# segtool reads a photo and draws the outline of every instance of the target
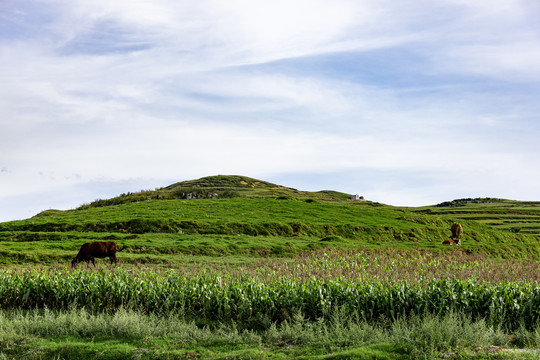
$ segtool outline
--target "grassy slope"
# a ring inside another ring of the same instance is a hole
[[[458,217],[462,219],[474,220],[499,230],[509,231],[522,233],[540,237],[540,202],[536,201],[516,201],[501,199],[465,199],[461,201],[457,200],[451,203],[441,204],[447,206],[435,206],[419,208],[415,212],[421,212],[439,216],[449,216]]]
[[[366,247],[394,246],[404,248],[429,248],[457,251],[440,243],[450,235],[449,228],[452,222],[458,220],[464,224],[463,245],[458,251],[487,253],[501,257],[540,258],[539,238],[524,234],[531,224],[520,218],[511,227],[527,224],[521,232],[507,231],[509,218],[519,212],[533,222],[540,216],[540,205],[505,201],[452,207],[399,208],[370,202],[357,202],[348,200],[348,195],[333,191],[305,192],[242,176],[216,176],[174,184],[158,190],[122,195],[108,200],[99,200],[70,211],[47,210],[30,219],[0,224],[0,254],[4,263],[66,263],[84,242],[95,240],[115,240],[129,247],[120,255],[124,262],[175,264],[204,261],[243,262],[266,256],[292,256],[303,250],[327,246]],[[182,198],[187,192],[201,198],[187,200]],[[207,198],[216,192],[219,198]]]

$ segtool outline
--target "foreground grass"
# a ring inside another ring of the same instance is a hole
[[[429,315],[391,321],[382,321],[374,324],[365,322],[352,315],[336,311],[329,320],[307,321],[300,313],[288,321],[261,331],[240,330],[233,325],[221,325],[214,327],[199,327],[174,313],[167,316],[145,315],[137,312],[121,309],[113,314],[94,314],[82,309],[57,312],[46,310],[0,311],[0,358],[14,358],[37,359],[46,358],[69,359],[75,358],[118,359],[234,358],[241,359],[266,358],[282,359],[289,358],[325,358],[344,359],[349,358],[384,359],[436,358],[510,358],[519,355],[519,358],[537,358],[538,354],[532,349],[540,347],[540,330],[528,331],[521,328],[512,335],[505,334],[501,329],[488,326],[483,320],[473,321],[469,318],[455,313],[439,316]],[[530,349],[515,355],[508,350],[516,347]]]

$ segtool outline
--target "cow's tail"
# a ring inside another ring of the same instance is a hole
[[[126,248],[125,244],[123,247],[118,249],[117,252],[119,252],[125,249]]]

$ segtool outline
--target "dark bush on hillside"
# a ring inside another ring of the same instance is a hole
[[[321,239],[320,241],[325,242],[341,242],[345,240],[340,236],[334,235],[329,235],[331,236],[327,236]]]
[[[274,199],[279,200],[295,200],[295,198],[291,196],[283,195],[277,197]]]
[[[437,207],[458,207],[467,205],[469,203],[490,203],[494,201],[496,199],[490,198],[464,198],[462,199],[457,199],[437,204]]]
[[[145,201],[152,199],[151,193],[138,193],[140,194],[124,195],[109,199],[104,200],[102,199],[98,199],[89,204],[86,204],[79,207],[78,210],[89,208],[102,207],[119,205],[138,202]]]

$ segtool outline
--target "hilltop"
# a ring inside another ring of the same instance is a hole
[[[311,198],[323,201],[333,201],[346,200],[350,195],[334,191],[325,190],[316,192],[312,192],[300,191],[296,189],[244,176],[234,175],[219,175],[204,177],[199,179],[180,182],[155,190],[142,191],[135,193],[125,193],[113,198],[104,200],[97,200],[80,208],[108,206],[142,201],[155,200],[196,199],[204,199],[213,198],[217,199],[242,198],[297,198],[302,199]]]
[[[68,211],[48,210],[26,220],[0,223],[0,254],[6,263],[45,263],[67,262],[81,243],[96,240],[115,240],[128,247],[123,254],[124,261],[169,264],[184,263],[196,256],[210,257],[214,261],[253,261],[258,258],[271,256],[292,257],[303,251],[325,247],[366,248],[393,247],[490,254],[490,256],[540,259],[540,237],[534,236],[540,222],[540,204],[494,199],[487,201],[457,201],[442,205],[417,208],[395,207],[368,201],[352,201],[349,194],[329,190],[309,192],[243,176],[227,176],[219,175],[172,184],[163,188],[133,193],[125,193],[110,199],[101,199]],[[451,248],[440,244],[450,236],[449,227],[456,220],[464,225],[463,246]]]

